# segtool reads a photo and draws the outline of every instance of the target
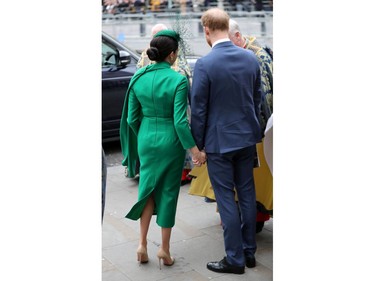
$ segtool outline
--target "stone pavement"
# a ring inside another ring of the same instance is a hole
[[[105,211],[102,229],[102,281],[190,281],[213,280],[221,281],[232,280],[273,281],[273,223],[272,219],[266,222],[262,232],[257,234],[258,249],[256,253],[257,267],[250,269],[245,267],[245,274],[241,275],[215,273],[206,268],[207,262],[221,259],[225,256],[222,230],[219,215],[216,211],[216,203],[206,203],[202,197],[188,195],[189,184],[183,185],[180,192],[177,210],[176,223],[172,231],[171,244],[171,253],[176,259],[175,264],[170,267],[162,266],[160,271],[156,255],[161,239],[161,232],[160,227],[156,225],[154,216],[151,222],[148,237],[148,245],[149,263],[140,265],[136,262],[136,252],[139,236],[139,222],[123,218],[137,199],[138,181],[124,177],[124,167],[119,165],[107,168],[107,186]]]

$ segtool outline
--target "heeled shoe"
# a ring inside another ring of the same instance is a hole
[[[137,260],[139,263],[139,264],[143,263],[147,263],[148,261],[148,257],[147,250],[145,246],[140,245],[137,250]]]
[[[174,264],[175,260],[174,258],[169,255],[161,248],[160,248],[157,254],[157,256],[159,260],[159,267],[161,271],[161,260],[163,260],[163,264],[166,266],[172,266]]]

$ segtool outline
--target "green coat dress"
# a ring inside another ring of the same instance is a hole
[[[149,197],[153,196],[155,204],[154,212],[157,216],[156,222],[159,226],[167,228],[174,226],[176,210],[182,172],[187,149],[196,145],[191,134],[187,116],[187,95],[189,87],[187,78],[171,69],[169,63],[161,62],[139,69],[131,80],[124,104],[120,130],[121,143],[124,156],[123,165],[134,165],[137,156],[139,156],[140,170],[138,200],[125,217],[134,220],[139,219]]]

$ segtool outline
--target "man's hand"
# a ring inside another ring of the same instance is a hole
[[[202,150],[197,153],[193,154],[192,159],[194,165],[199,166],[200,166],[206,162],[206,153]]]

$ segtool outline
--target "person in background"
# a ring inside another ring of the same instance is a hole
[[[151,11],[155,12],[156,11],[160,11],[161,0],[160,2],[160,0],[152,0],[150,1],[151,7]]]
[[[251,1],[255,6],[255,11],[262,11],[263,9],[263,0],[251,0]]]
[[[195,67],[191,96],[191,129],[197,148],[206,152],[209,177],[213,187],[222,223],[226,256],[222,260],[207,263],[207,268],[215,272],[226,273],[243,274],[245,265],[250,268],[255,266],[256,243],[255,239],[256,227],[256,201],[253,174],[254,159],[256,151],[256,143],[261,141],[262,135],[259,120],[261,96],[261,77],[259,64],[256,57],[252,52],[235,46],[228,38],[229,22],[229,15],[220,8],[213,8],[206,11],[201,17],[201,21],[207,43],[212,49],[207,55],[197,60]],[[238,207],[235,198],[235,186],[238,197]]]
[[[105,8],[104,9],[105,13],[111,14],[115,14],[116,12],[117,7],[118,3],[118,1],[116,0],[104,0],[103,4]]]
[[[161,30],[154,36],[147,51],[147,55],[154,63],[139,69],[131,79],[125,99],[120,126],[120,139],[125,163],[135,163],[139,158],[140,166],[140,172],[138,194],[138,200],[125,217],[134,220],[140,219],[140,233],[139,246],[137,250],[137,260],[141,263],[148,263],[147,242],[147,235],[152,214],[156,215],[156,222],[161,228],[162,243],[157,254],[161,270],[161,259],[164,265],[169,266],[174,265],[174,259],[170,253],[170,238],[173,225],[174,227],[181,176],[187,148],[191,153],[194,164],[200,164],[205,162],[205,153],[198,150],[191,133],[186,113],[189,85],[186,77],[171,69],[177,58],[180,35],[173,30]]]
[[[269,120],[273,112],[273,61],[271,57],[259,43],[254,36],[246,36],[241,33],[238,23],[234,20],[230,18],[229,25],[229,38],[236,46],[252,51],[256,56],[260,65],[261,73],[261,80],[262,98],[260,116],[261,129],[264,137],[268,120]],[[273,211],[273,180],[272,169],[268,164],[265,157],[266,156],[265,147],[265,139],[263,138],[261,143],[257,143],[257,150],[260,161],[260,166],[254,169],[254,175],[256,192],[256,196],[258,204],[258,219],[268,220]],[[270,149],[268,145],[268,150]]]
[[[236,45],[242,48],[250,50],[255,54],[257,58],[260,65],[261,71],[262,90],[263,94],[263,98],[261,106],[261,123],[262,131],[264,132],[267,122],[269,118],[273,112],[273,61],[269,54],[263,49],[256,39],[256,37],[247,35],[247,36],[242,35],[240,28],[238,24],[234,19],[230,19],[229,24],[229,39]]]
[[[134,12],[136,13],[140,13],[145,11],[145,0],[132,0],[132,5],[134,8]]]

